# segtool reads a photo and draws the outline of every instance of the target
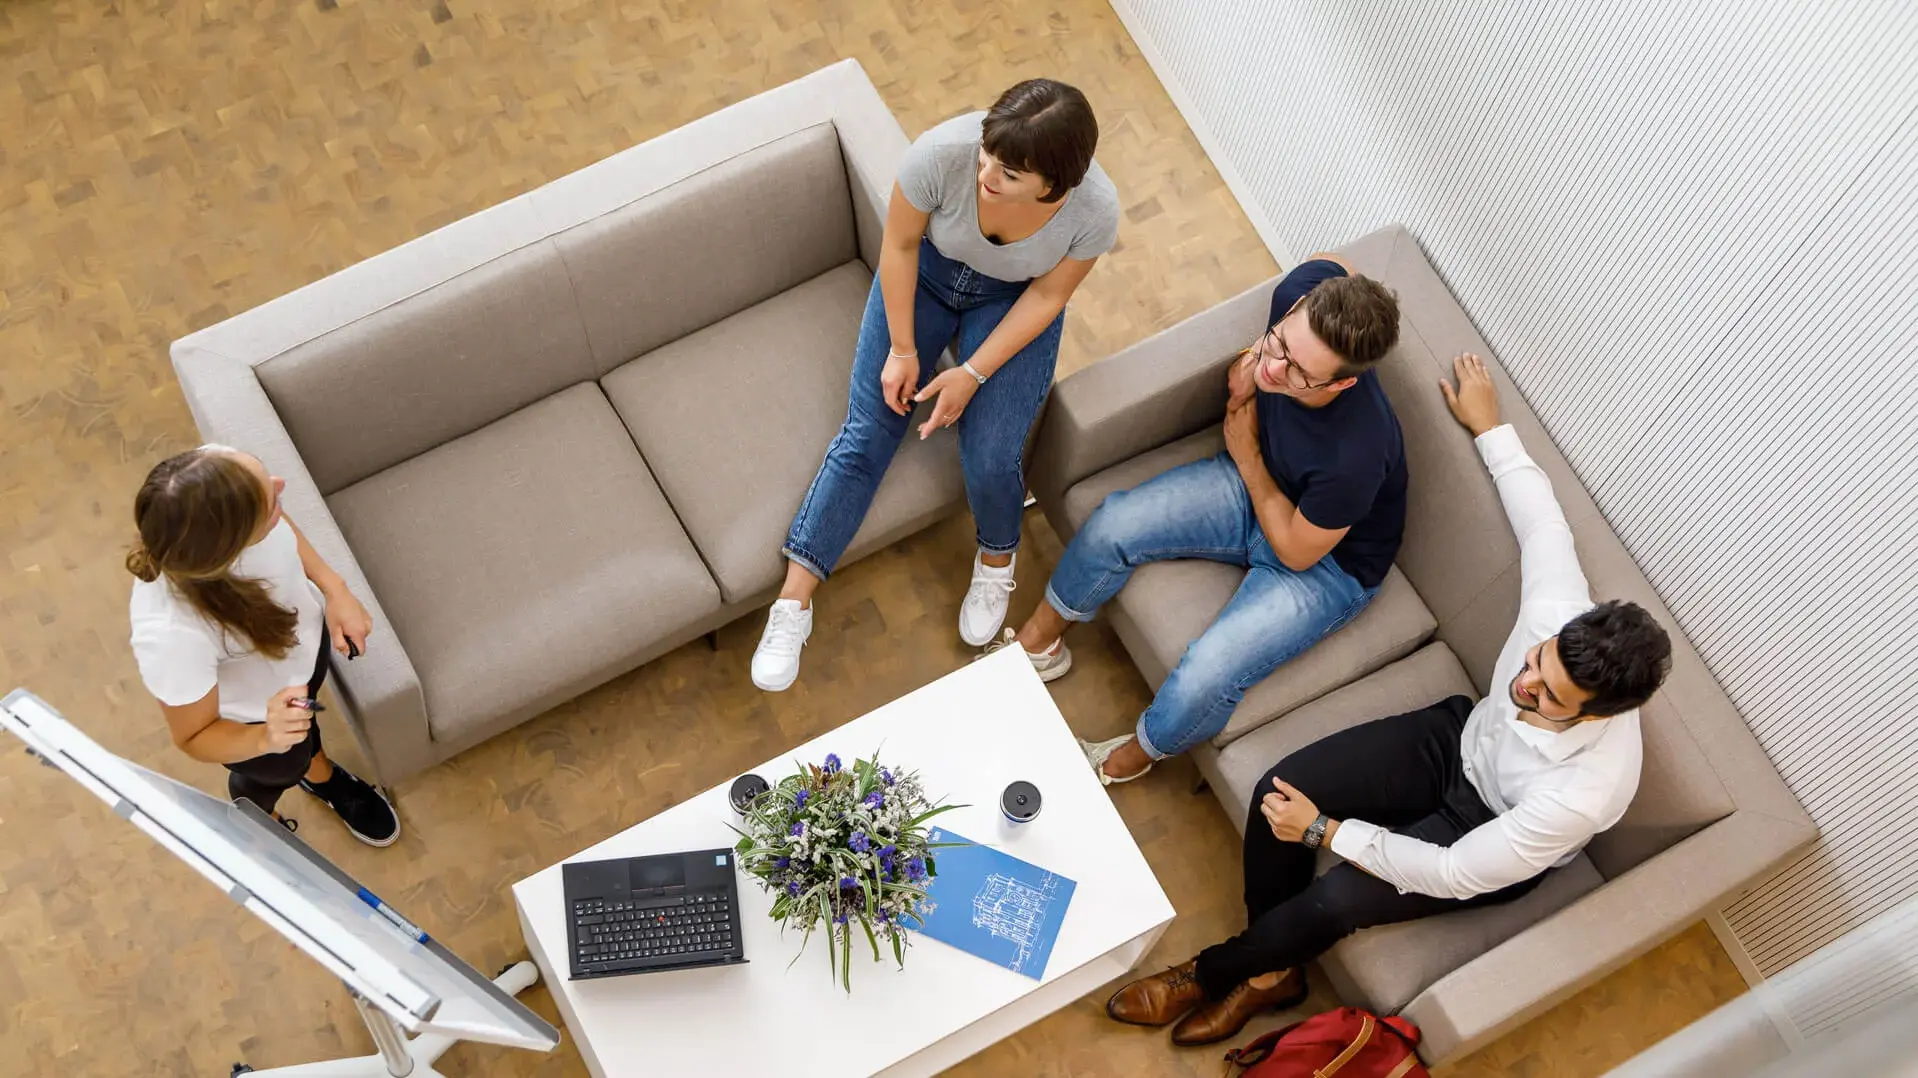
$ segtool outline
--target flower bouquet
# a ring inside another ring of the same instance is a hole
[[[830,753],[821,766],[807,765],[744,805],[736,852],[739,865],[775,896],[770,916],[805,933],[801,952],[815,930],[827,931],[829,962],[834,978],[850,992],[850,960],[855,921],[869,942],[875,962],[880,959],[879,939],[884,938],[902,967],[909,921],[918,922],[931,908],[925,888],[935,873],[932,849],[955,843],[928,843],[926,821],[959,805],[931,805],[916,773],[891,771],[874,760],[856,760],[849,769]]]

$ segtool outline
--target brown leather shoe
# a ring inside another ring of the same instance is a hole
[[[1196,978],[1196,960],[1190,960],[1183,964],[1135,981],[1122,988],[1109,999],[1106,1005],[1107,1014],[1118,1021],[1145,1026],[1161,1026],[1180,1018],[1204,1001],[1204,996]]]
[[[1183,1019],[1173,1029],[1171,1039],[1175,1045],[1185,1047],[1211,1044],[1237,1036],[1252,1016],[1264,1011],[1285,1009],[1296,1005],[1305,999],[1308,989],[1303,968],[1295,968],[1285,972],[1271,989],[1255,989],[1243,982],[1232,989],[1223,999],[1206,1002]]]

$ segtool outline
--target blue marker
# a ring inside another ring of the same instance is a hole
[[[429,941],[428,934],[399,914],[366,888],[360,887],[357,893],[359,898],[395,927],[421,944]]]

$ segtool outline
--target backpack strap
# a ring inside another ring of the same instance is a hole
[[[1409,1020],[1401,1016],[1394,1015],[1381,1020],[1410,1045],[1415,1046],[1422,1041],[1422,1032],[1416,1025]]]
[[[1240,1047],[1227,1051],[1224,1056],[1225,1068],[1222,1073],[1227,1078],[1232,1078],[1239,1070],[1251,1067],[1265,1060],[1283,1037],[1305,1023],[1300,1022],[1262,1035]]]
[[[1361,1012],[1361,1028],[1349,1045],[1335,1058],[1314,1072],[1314,1078],[1331,1078],[1370,1042],[1377,1027],[1377,1018],[1368,1012]]]

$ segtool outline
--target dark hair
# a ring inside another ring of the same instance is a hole
[[[154,581],[164,574],[191,605],[221,627],[245,638],[253,648],[272,659],[284,658],[297,642],[295,614],[273,601],[262,582],[228,574],[233,562],[245,550],[269,508],[269,496],[258,478],[225,447],[207,446],[177,454],[154,466],[135,497],[134,516],[140,539],[125,561],[127,569],[141,581]]]
[[[1021,82],[1002,93],[982,122],[982,147],[1010,170],[1037,173],[1049,183],[1049,190],[1038,201],[1049,203],[1057,201],[1082,182],[1091,164],[1098,139],[1098,124],[1084,95],[1072,86],[1049,79],[1034,79]]]
[[[1645,609],[1634,603],[1614,600],[1599,604],[1565,624],[1558,636],[1558,658],[1573,682],[1592,696],[1581,706],[1581,714],[1605,718],[1638,707],[1653,695],[1670,671],[1671,645],[1668,634]]]
[[[1378,282],[1368,277],[1354,274],[1327,279],[1312,289],[1304,300],[1310,326],[1314,334],[1342,359],[1342,365],[1335,378],[1357,377],[1380,359],[1397,343],[1399,328],[1399,311],[1395,295]]]

